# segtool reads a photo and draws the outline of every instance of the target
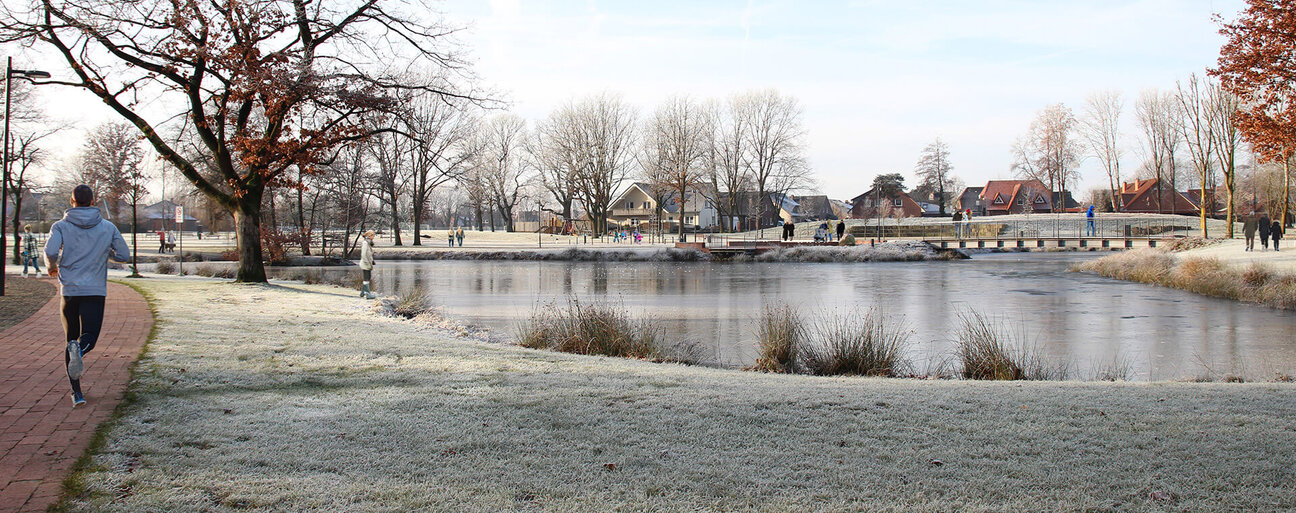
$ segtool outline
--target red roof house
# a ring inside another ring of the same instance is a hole
[[[1122,212],[1137,213],[1158,213],[1188,215],[1196,214],[1200,212],[1197,205],[1182,193],[1175,191],[1170,186],[1157,187],[1159,180],[1155,179],[1137,180],[1131,183],[1122,183],[1120,190],[1121,206]]]
[[[981,192],[979,197],[987,215],[999,215],[1025,213],[1047,213],[1053,211],[1053,195],[1047,186],[1036,178],[1025,180],[992,180],[988,182]]]

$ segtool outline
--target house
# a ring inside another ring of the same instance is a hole
[[[718,223],[718,216],[714,202],[700,187],[687,191],[683,202],[679,201],[678,192],[674,190],[662,190],[651,184],[640,182],[632,183],[612,204],[608,218],[609,224],[631,229],[642,229],[656,228],[659,222],[663,231],[677,231],[681,221],[686,230],[700,230],[715,227]],[[659,198],[662,202],[659,213],[658,204]]]
[[[175,219],[175,210],[178,204],[167,200],[163,200],[146,206],[141,205],[137,211],[137,216],[138,229],[142,232],[151,232],[159,230],[173,231],[177,229],[177,223]],[[115,209],[117,213],[115,218],[109,218],[124,233],[130,231],[132,219],[130,204],[125,202],[119,202]],[[183,217],[183,224],[181,228],[184,231],[198,231],[203,229],[201,223],[186,210]]]
[[[1207,214],[1221,216],[1226,215],[1226,202],[1228,195],[1226,187],[1221,185],[1213,189],[1206,189],[1204,194],[1207,202]],[[1203,189],[1189,189],[1184,192],[1184,196],[1198,209],[1197,212],[1200,213],[1201,203],[1203,195]]]
[[[921,217],[926,210],[922,204],[915,200],[908,194],[902,191],[888,197],[882,196],[873,188],[851,200],[852,209],[851,216],[857,218],[892,217]]]
[[[792,214],[794,222],[811,221],[834,220],[841,218],[833,207],[832,201],[826,195],[800,195],[791,197],[798,204]]]
[[[981,216],[985,215],[985,206],[980,197],[984,187],[966,187],[958,197],[957,207],[960,211],[969,210],[976,216]]]
[[[830,200],[834,215],[839,219],[849,218],[851,215],[851,206],[847,201],[832,199],[834,200]]]
[[[1036,179],[1027,179],[1023,180],[990,180],[982,189],[977,199],[983,206],[985,215],[997,215],[1031,213],[1046,213],[1054,211],[1054,203],[1057,197],[1044,183]]]
[[[1175,191],[1168,186],[1158,187],[1159,180],[1154,178],[1145,180],[1136,180],[1132,182],[1122,183],[1119,191],[1120,195],[1121,211],[1131,213],[1157,213],[1191,215],[1199,212],[1197,205],[1182,193]]]
[[[791,218],[791,213],[787,208],[794,208],[795,202],[785,198],[776,199],[776,195],[768,193],[758,198],[758,193],[753,191],[741,191],[736,193],[722,192],[718,194],[717,204],[724,218],[723,223],[730,231],[743,231],[776,226]],[[732,200],[732,212],[725,212],[731,209],[730,204]]]

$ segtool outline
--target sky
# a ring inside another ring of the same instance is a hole
[[[939,137],[949,145],[955,174],[972,186],[997,178],[1012,178],[1011,147],[1041,108],[1060,101],[1080,115],[1087,94],[1112,88],[1123,94],[1124,168],[1133,169],[1143,161],[1132,107],[1139,93],[1150,88],[1173,89],[1176,82],[1215,64],[1222,41],[1213,13],[1232,20],[1244,7],[1242,0],[938,1],[666,1],[454,0],[442,5],[449,20],[466,28],[459,36],[470,50],[478,76],[509,99],[512,111],[534,122],[572,98],[604,91],[620,93],[646,116],[667,96],[683,93],[700,99],[721,98],[750,89],[773,88],[798,99],[804,110],[807,154],[821,191],[836,199],[848,199],[865,191],[878,173],[901,172],[908,186],[918,185],[912,171],[922,148]],[[1081,190],[1105,186],[1105,174],[1092,158],[1082,164]]]
[[[721,99],[750,89],[773,88],[797,98],[803,109],[806,152],[820,192],[844,201],[866,191],[877,174],[901,172],[910,188],[918,184],[912,171],[922,149],[938,137],[949,145],[954,174],[970,185],[1012,176],[1011,147],[1041,108],[1060,101],[1080,115],[1087,94],[1111,88],[1123,93],[1124,170],[1135,169],[1143,160],[1132,105],[1140,92],[1151,88],[1172,89],[1177,82],[1214,64],[1222,41],[1213,13],[1232,20],[1244,6],[1242,0],[1096,0],[1067,2],[1039,0],[916,1],[714,0],[697,1],[491,0],[451,0],[436,4],[451,25],[462,27],[457,36],[482,83],[508,102],[509,109],[534,123],[563,103],[593,93],[614,92],[638,107],[644,119],[668,96],[684,93],[699,99]],[[66,88],[38,88],[50,115],[72,126],[53,145],[54,167],[67,167],[89,128],[117,117],[88,93]],[[1106,179],[1096,160],[1084,161],[1079,191],[1105,186]],[[14,66],[48,59],[19,51]]]

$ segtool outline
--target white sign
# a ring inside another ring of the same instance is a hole
[[[178,223],[183,223],[184,221],[183,206],[177,206],[175,209],[175,221]]]

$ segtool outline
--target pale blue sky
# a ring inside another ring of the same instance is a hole
[[[831,197],[847,199],[865,190],[876,174],[896,171],[910,175],[920,149],[939,135],[950,144],[956,173],[970,184],[1011,176],[1010,144],[1026,129],[1038,108],[1061,101],[1079,113],[1086,94],[1099,89],[1120,89],[1126,100],[1126,167],[1132,170],[1142,161],[1132,109],[1134,99],[1143,88],[1174,88],[1175,81],[1214,64],[1221,40],[1211,14],[1232,18],[1243,6],[1241,0],[1201,0],[906,2],[863,0],[848,2],[790,1],[623,2],[502,0],[488,1],[453,0],[442,6],[453,21],[469,26],[463,35],[483,80],[508,95],[514,111],[534,121],[573,96],[607,90],[619,92],[647,113],[668,94],[681,93],[718,98],[750,88],[773,87],[799,98],[804,108],[809,158],[825,190]],[[1085,163],[1082,184],[1086,189],[1105,180],[1093,163]]]

